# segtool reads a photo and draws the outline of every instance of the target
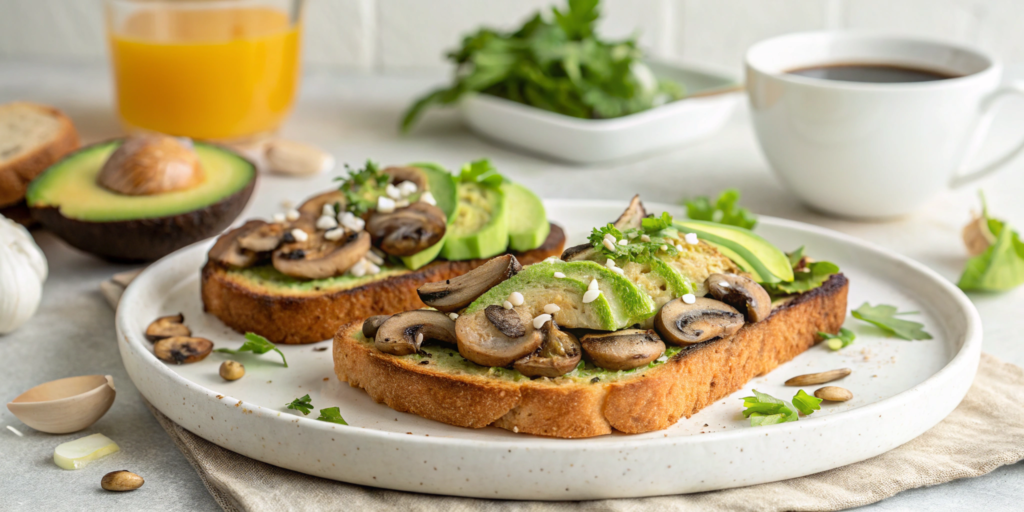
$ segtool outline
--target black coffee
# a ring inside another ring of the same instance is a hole
[[[924,82],[955,78],[953,75],[925,69],[889,65],[869,64],[838,64],[794,69],[787,72],[789,74],[828,80],[875,83],[899,83]]]

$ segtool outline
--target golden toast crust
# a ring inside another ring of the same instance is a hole
[[[79,147],[79,136],[71,120],[58,109],[44,105],[26,103],[26,105],[54,118],[58,121],[59,127],[54,135],[47,143],[39,145],[16,159],[0,164],[0,207],[5,207],[16,204],[24,199],[29,183],[37,176],[64,156]]]

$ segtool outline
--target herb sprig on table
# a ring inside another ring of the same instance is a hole
[[[906,340],[921,340],[932,339],[931,335],[923,330],[923,323],[896,318],[899,315],[905,315],[918,314],[918,312],[899,312],[896,306],[884,304],[873,306],[866,302],[851,312],[854,317],[872,324],[893,335]]]
[[[984,195],[980,194],[982,203],[982,215],[974,220],[964,230],[965,241],[972,236],[981,241],[983,247],[987,246],[982,252],[968,260],[957,286],[966,291],[986,291],[990,292],[1007,291],[1024,283],[1024,243],[1017,232],[1011,229],[1006,222],[990,217]]]
[[[744,409],[743,416],[750,419],[751,426],[762,426],[795,421],[799,420],[798,412],[808,416],[820,408],[821,399],[806,394],[803,390],[799,390],[791,402],[782,400],[752,389],[754,396],[742,398]]]
[[[223,348],[214,350],[217,352],[234,354],[238,354],[244,352],[251,352],[258,355],[264,354],[270,351],[275,351],[281,356],[284,368],[287,368],[288,366],[285,356],[274,344],[262,336],[251,332],[245,333],[246,342],[238,349],[231,349]]]
[[[599,17],[598,0],[569,0],[566,9],[553,8],[549,18],[537,13],[516,31],[506,32],[483,28],[464,38],[461,47],[449,53],[446,57],[455,64],[454,81],[450,86],[435,90],[417,100],[405,113],[401,125],[403,131],[408,130],[427,108],[453,104],[469,93],[480,92],[576,118],[614,118],[642,111],[683,97],[682,87],[674,82],[659,79],[642,63],[642,54],[634,39],[611,41],[597,37],[594,26]]]

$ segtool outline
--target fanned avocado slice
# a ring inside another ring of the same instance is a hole
[[[458,183],[457,192],[458,200],[454,218],[446,232],[445,243],[441,251],[441,256],[451,261],[493,257],[506,251],[509,242],[508,227],[508,211],[506,205],[506,198],[500,187],[491,187],[476,183],[464,183]]]
[[[642,321],[652,316],[657,312],[652,298],[635,284],[627,278],[598,263],[591,261],[542,263],[537,265],[550,265],[567,276],[588,284],[596,278],[603,297],[608,299],[616,324],[616,329],[621,329]]]
[[[549,234],[550,227],[542,201],[531,191],[524,186],[514,183],[504,183],[501,188],[505,194],[509,213],[508,217],[509,247],[516,251],[526,251],[531,250],[541,245]]]
[[[749,230],[733,226],[704,221],[689,220],[675,222],[676,227],[685,233],[693,232],[701,239],[715,246],[745,271],[753,274],[755,280],[760,283],[769,283],[788,282],[794,279],[792,268],[785,254],[765,239]]]
[[[457,202],[456,191],[457,184],[451,173],[438,164],[424,162],[409,164],[409,167],[415,167],[421,169],[427,177],[428,189],[435,200],[437,205],[446,215],[448,219],[448,226],[444,238],[432,246],[413,255],[400,258],[402,262],[410,270],[415,270],[433,261],[441,252],[455,216]]]

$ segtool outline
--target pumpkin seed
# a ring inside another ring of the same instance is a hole
[[[836,386],[827,386],[818,389],[814,392],[814,396],[823,400],[834,402],[843,402],[853,399],[853,393],[844,388]]]
[[[851,374],[852,370],[848,368],[842,368],[823,372],[796,376],[786,381],[784,385],[791,386],[805,386],[826,383],[840,379]]]

